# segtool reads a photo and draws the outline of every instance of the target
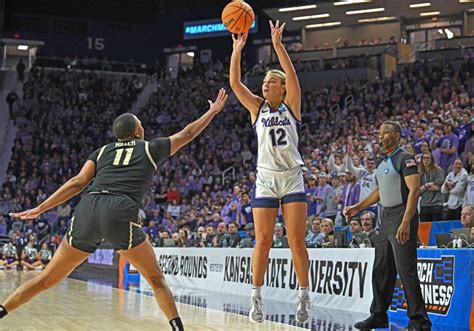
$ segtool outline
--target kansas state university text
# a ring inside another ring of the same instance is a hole
[[[363,299],[364,295],[364,285],[371,286],[364,283],[367,275],[368,262],[344,261],[310,260],[309,276],[310,278],[310,291],[322,294],[332,294],[350,297],[357,296]],[[296,289],[298,285],[292,262],[286,258],[270,258],[267,272],[265,276],[265,285],[274,288],[285,288]],[[235,257],[226,257],[223,280],[225,282],[232,282],[246,284],[251,284],[251,257],[245,257],[237,256]]]

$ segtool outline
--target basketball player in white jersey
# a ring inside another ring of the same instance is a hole
[[[300,287],[296,317],[299,323],[304,323],[310,319],[311,302],[308,293],[308,255],[305,245],[305,236],[307,207],[303,175],[301,168],[304,163],[298,149],[299,136],[296,129],[301,120],[301,91],[296,72],[281,40],[285,24],[280,25],[278,20],[274,26],[270,20],[271,34],[274,48],[284,72],[277,70],[270,70],[265,76],[262,87],[263,98],[253,94],[241,81],[240,63],[242,50],[249,34],[233,35],[233,50],[230,67],[230,86],[243,106],[250,112],[252,124],[256,132],[258,141],[257,174],[255,192],[252,204],[256,236],[256,244],[253,254],[252,263],[253,277],[252,275],[253,288],[251,298],[250,320],[254,322],[262,322],[265,317],[260,291],[268,263],[268,257],[272,242],[275,221],[280,205],[285,219],[288,239],[292,254],[292,259]]]

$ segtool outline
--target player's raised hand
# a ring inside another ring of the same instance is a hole
[[[38,217],[38,216],[42,214],[42,211],[37,207],[35,208],[24,211],[15,213],[9,213],[9,217],[10,216],[14,218],[18,218],[22,220],[34,219]]]
[[[269,22],[271,30],[271,32],[272,42],[274,46],[281,43],[282,39],[282,36],[286,23],[280,24],[279,20],[276,21],[275,26],[271,20]]]
[[[246,43],[248,36],[248,32],[245,33],[236,35],[235,34],[231,34],[233,42],[233,49],[238,51],[242,51]]]
[[[213,112],[214,114],[218,114],[223,108],[227,100],[228,96],[226,92],[222,87],[219,91],[218,96],[217,96],[215,101],[213,102],[210,100],[208,100],[210,106],[209,110]]]

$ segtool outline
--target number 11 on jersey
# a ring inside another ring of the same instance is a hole
[[[114,166],[118,166],[119,165],[122,158],[123,151],[125,150],[126,152],[125,158],[124,159],[122,165],[125,166],[129,165],[130,160],[132,156],[134,149],[135,148],[127,148],[125,149],[118,149],[117,148],[116,153],[113,163]]]

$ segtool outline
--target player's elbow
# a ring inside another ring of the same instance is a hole
[[[236,89],[239,82],[238,80],[232,77],[230,77],[229,82],[231,89],[234,90]]]
[[[84,178],[83,177],[78,175],[70,179],[70,181],[69,181],[71,185],[72,186],[77,189],[81,191],[86,188],[89,182]]]

